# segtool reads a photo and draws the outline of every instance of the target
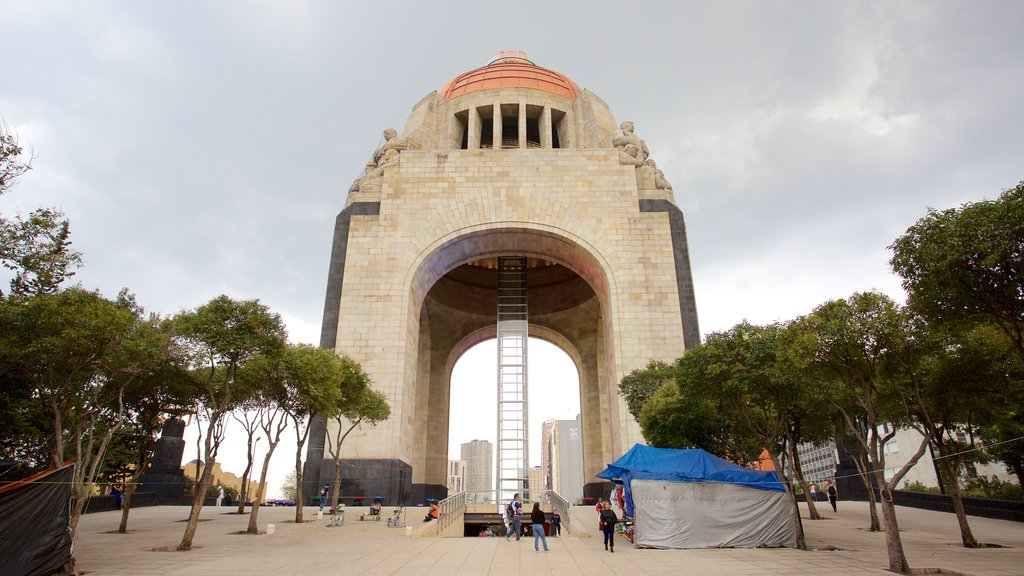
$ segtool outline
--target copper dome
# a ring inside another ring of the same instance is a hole
[[[477,91],[496,88],[530,88],[550,92],[574,100],[581,92],[580,88],[567,77],[555,71],[540,67],[528,60],[525,51],[500,52],[491,62],[484,66],[457,76],[442,89],[441,96],[447,100]]]

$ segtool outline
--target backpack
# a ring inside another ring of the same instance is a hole
[[[514,515],[515,513],[513,505],[510,501],[509,503],[506,504],[506,515],[511,519]]]

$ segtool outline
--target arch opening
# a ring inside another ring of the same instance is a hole
[[[496,339],[488,338],[473,345],[455,361],[450,378],[449,426],[446,458],[448,462],[447,486],[449,495],[464,490],[471,494],[471,500],[478,502],[494,502],[495,479],[496,413]],[[546,339],[529,337],[530,363],[528,367],[529,395],[529,463],[531,468],[538,468],[541,484],[536,490],[555,489],[554,471],[546,444],[549,439],[543,432],[546,421],[577,421],[580,416],[579,372],[574,361],[566,351]],[[582,475],[582,459],[575,463],[577,476]],[[582,484],[574,487],[573,494],[577,497],[582,494]],[[460,477],[459,460],[463,466]]]

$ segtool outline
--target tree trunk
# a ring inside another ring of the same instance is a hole
[[[334,456],[334,475],[332,489],[332,495],[331,510],[335,510],[337,509],[340,496],[340,453],[336,456]]]
[[[796,528],[797,540],[797,547],[801,550],[806,550],[805,536],[803,530],[797,506],[796,505],[796,498],[794,493],[790,484],[784,482],[787,491],[794,504],[794,507],[797,508],[797,513],[793,515]],[[780,463],[776,454],[772,453],[770,455],[774,467],[778,476],[783,469],[781,463]],[[780,476],[780,481],[783,481]]]
[[[854,459],[854,462],[858,470],[858,474],[867,491],[869,506],[869,516],[870,520],[869,531],[874,532],[881,531],[881,527],[878,514],[875,495],[867,465],[863,459],[867,457],[862,449]]]
[[[57,470],[62,467],[64,463],[64,452],[63,431],[62,418],[58,404],[55,397],[50,398],[50,406],[53,419],[53,425],[54,449],[53,458],[54,466]]]
[[[1017,461],[1017,462],[1012,463],[1011,467],[1016,475],[1020,486],[1024,486],[1024,466],[1022,466],[1021,462]]]
[[[243,514],[246,501],[248,494],[247,483],[252,467],[254,457],[253,454],[253,442],[251,433],[248,440],[247,457],[247,465],[241,478],[239,500],[239,504],[237,510],[237,514]]]
[[[75,496],[72,506],[71,513],[69,520],[69,529],[73,535],[76,533],[77,528],[84,506],[92,487],[92,483],[80,484],[74,487],[73,492]]]
[[[216,412],[211,415],[210,423],[205,442],[205,453],[206,459],[203,465],[202,477],[198,480],[192,503],[188,520],[181,542],[177,548],[180,551],[186,551],[191,549],[193,538],[198,524],[199,518],[205,499],[206,487],[210,482],[216,461],[213,455],[213,446],[212,441],[214,425],[222,415]]]
[[[900,574],[910,574],[911,570],[907,561],[900,537],[891,487],[880,482],[881,505],[885,522],[886,544],[890,571]]]
[[[959,479],[960,460],[957,456],[952,459],[944,457],[939,461],[948,479],[953,504],[960,530],[963,546],[967,548],[976,548],[980,547],[978,542],[974,537],[967,518],[963,503]],[[941,441],[939,442],[940,456],[945,456],[945,450]]]
[[[795,442],[789,441],[790,451],[790,461],[793,474],[795,478],[801,486],[803,493],[808,505],[809,516],[813,520],[818,520],[822,519],[821,515],[817,512],[815,503],[811,497],[809,484],[806,482],[802,473],[802,467],[799,459],[797,447]]]
[[[118,529],[118,532],[122,534],[126,534],[130,508],[131,508],[132,496],[136,488],[133,477],[133,481],[123,488],[121,517]]]
[[[296,504],[295,523],[303,523],[303,487],[302,464],[301,453],[302,449],[302,445],[299,445],[296,454],[295,464],[296,476]]]
[[[247,532],[251,534],[258,534],[258,517],[261,501],[259,492],[256,498],[253,499],[253,503],[248,525]],[[268,452],[264,460],[261,472],[259,485],[261,490],[265,485],[271,457],[278,443],[274,442],[269,445]]]

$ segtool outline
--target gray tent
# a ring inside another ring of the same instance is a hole
[[[794,501],[774,472],[765,472],[743,468],[701,450],[676,450],[652,448],[638,444],[597,476],[607,479],[621,479],[625,488],[626,512],[634,517],[635,546],[665,548],[751,547],[797,547],[797,509]]]

